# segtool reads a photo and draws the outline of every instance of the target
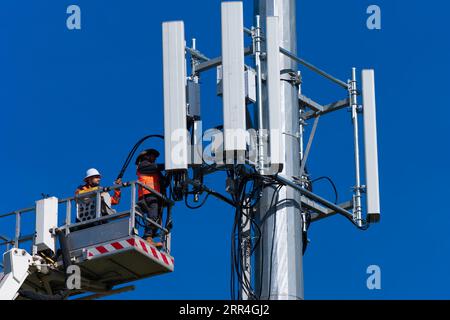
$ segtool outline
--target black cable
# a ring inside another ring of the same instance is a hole
[[[238,233],[238,244],[242,243],[241,242],[240,235],[240,228],[237,227],[240,221],[240,205],[238,199],[240,197],[240,193],[241,183],[240,183],[237,190],[232,194],[233,201],[235,202],[235,214],[232,232],[231,237],[232,237],[231,242],[231,263],[232,263],[231,267],[232,277],[231,275],[233,289],[232,294],[232,298],[234,301],[236,296],[234,291],[236,283],[234,278],[237,274],[238,283],[243,287],[246,285],[243,282],[240,270],[241,264],[241,259],[237,259],[241,257],[240,245],[236,251],[236,229]],[[227,174],[230,179],[234,175],[234,171],[229,170]],[[238,294],[238,300],[240,295],[240,291]]]
[[[358,225],[358,220],[354,222],[358,229],[362,230],[363,231],[367,231],[369,229],[370,225],[367,221],[367,220],[362,219],[359,221],[361,221],[363,225],[361,226]]]
[[[242,181],[240,181],[236,196],[233,196],[236,202],[235,223],[233,226],[232,257],[232,269],[233,273],[232,277],[233,285],[233,291],[236,285],[235,276],[236,274],[238,278],[238,282],[248,295],[249,299],[258,299],[251,284],[251,280],[246,275],[242,257],[243,255],[242,249],[247,250],[247,247],[242,248],[243,238],[241,231],[242,225],[242,217],[246,216],[246,223],[250,225],[250,232],[248,236],[251,238],[252,234],[252,229],[255,234],[255,226],[258,233],[258,237],[261,238],[261,232],[253,216],[246,213],[243,209],[248,209],[250,208],[248,204],[252,200],[256,190],[259,189],[259,185],[256,184],[255,180],[245,176]],[[250,181],[253,181],[251,191],[247,192],[247,186]],[[254,248],[250,248],[250,257],[252,256],[257,246],[252,247]],[[236,246],[236,228],[237,230],[237,237],[238,241]],[[239,298],[241,298],[241,292],[239,292]],[[233,293],[233,299],[235,296],[234,291]],[[238,198],[240,194],[240,200]]]
[[[270,207],[272,207],[276,197],[279,193],[282,187],[283,186],[266,177],[262,179],[255,179],[262,177],[258,176],[252,180],[254,184],[249,193],[244,192],[242,198],[241,205],[243,208],[250,209],[257,205],[261,197],[262,193],[265,188],[270,187],[276,186],[271,202]],[[254,217],[246,215],[244,211],[242,214],[246,216],[251,224],[253,228],[253,234],[257,233],[257,239],[251,250],[251,257],[261,243],[262,236],[262,232],[260,227],[258,223],[254,220]],[[260,290],[259,294],[256,294],[250,284],[250,279],[244,278],[243,288],[246,288],[251,298],[256,299],[260,299],[262,293]],[[254,204],[248,204],[254,198]],[[264,257],[262,257],[262,266],[264,262]],[[267,184],[264,186],[264,182]],[[255,195],[257,196],[255,200]],[[262,290],[262,287],[259,289]]]
[[[248,294],[250,299],[256,299],[256,296],[252,287],[251,286],[251,279],[248,279],[243,269],[246,267],[243,264],[241,243],[244,241],[241,232],[242,218],[244,215],[247,219],[247,223],[251,223],[251,226],[255,226],[255,223],[253,217],[242,210],[247,200],[249,194],[254,194],[255,189],[255,185],[254,183],[250,192],[246,192],[248,183],[251,179],[248,177],[244,177],[239,183],[239,185],[236,191],[233,195],[233,199],[236,203],[235,219],[234,220],[232,236],[231,255],[231,269],[232,273],[231,277],[232,297],[234,300],[236,296],[234,291],[236,287],[235,274],[238,278],[237,282]],[[228,172],[229,177],[233,176],[234,172]],[[239,292],[238,298],[241,298],[241,292]],[[251,236],[251,227],[250,228],[250,238]],[[236,245],[236,237],[238,241]],[[255,250],[251,249],[251,253]]]
[[[281,185],[277,185],[277,186],[274,190],[269,207],[270,208],[272,208],[274,204],[275,199],[278,195],[280,191],[283,186]],[[263,283],[263,272],[260,272],[260,286],[258,296],[258,300],[260,300],[261,299]],[[264,227],[266,219],[266,215],[262,220],[262,224],[263,225],[259,226],[261,229],[261,236],[262,234],[262,229]],[[261,259],[261,270],[265,269],[264,268],[264,257],[262,254]],[[264,237],[261,237],[261,240],[259,245],[263,246]],[[255,250],[257,249],[256,247]],[[269,294],[270,296],[270,291]]]
[[[258,224],[255,220],[253,216],[249,216],[249,220],[251,224],[251,230],[253,230],[253,233],[257,232],[257,239],[250,252],[250,256],[252,256],[257,248],[259,244],[259,242],[261,238],[262,233],[260,228]],[[246,210],[251,210],[258,204],[260,197],[258,197],[255,202],[254,204],[250,204],[250,205],[244,203],[242,207]],[[251,195],[255,193],[256,189],[258,193],[262,191],[260,187],[256,187],[255,185],[255,181],[253,181],[254,183],[253,189],[251,193],[249,194]],[[249,197],[249,202],[251,202],[251,197]]]
[[[272,276],[273,258],[274,244],[275,240],[276,224],[276,214],[274,214],[273,219],[273,223],[272,240],[270,258],[270,270],[269,275],[270,273],[269,281],[268,300],[270,299],[272,282]],[[273,203],[275,196],[274,198],[275,194],[277,199],[278,199],[279,193],[282,188],[281,184],[276,190],[273,195],[271,203],[273,204]],[[279,204],[275,204],[275,210],[278,205]],[[271,206],[268,208],[272,208],[272,204]]]
[[[305,211],[305,219],[306,231],[303,231],[302,229],[302,254],[305,255],[308,245],[308,233],[311,222],[311,214],[309,210]]]
[[[129,153],[125,161],[117,178],[117,179],[121,179],[129,165],[135,154],[138,149],[143,142],[151,138],[159,138],[164,140],[164,136],[160,135],[149,135],[140,139],[133,147]]]
[[[249,227],[250,232],[248,235],[251,239],[251,227],[253,223],[253,217],[250,215],[246,214],[246,212],[242,211],[242,207],[248,197],[249,196],[247,195],[252,193],[255,187],[254,182],[252,186],[251,192],[247,193],[246,191],[249,180],[246,180],[244,184],[243,183],[242,192],[241,202],[240,204],[242,215],[240,215],[240,225],[242,225],[242,216],[244,215],[246,218],[246,223],[250,225],[250,229]],[[251,279],[249,279],[245,276],[246,277],[243,277],[245,288],[248,294],[251,298],[255,298],[253,287],[252,289],[251,283]],[[239,243],[242,243],[242,235],[241,235]],[[241,270],[242,269],[246,266],[241,266]],[[247,250],[247,246],[243,249]],[[241,265],[243,260],[240,260]],[[242,252],[241,254],[238,256],[242,256]],[[251,249],[250,247],[250,251],[252,251]]]
[[[327,176],[322,176],[324,177],[320,177],[311,181],[311,183],[314,183],[321,180],[327,180],[331,185],[334,191],[335,195],[335,204],[338,204],[339,200],[338,200],[339,198],[337,188],[335,184],[331,178]]]
[[[233,199],[236,203],[235,222],[233,226],[232,241],[232,252],[231,256],[232,260],[232,264],[231,268],[233,273],[231,278],[232,284],[232,297],[235,298],[235,294],[234,292],[236,283],[234,279],[236,274],[238,277],[238,282],[247,292],[250,299],[258,299],[258,295],[256,294],[251,286],[251,279],[242,276],[242,269],[244,268],[242,265],[242,254],[240,245],[236,248],[236,228],[238,231],[237,238],[239,239],[238,244],[242,244],[242,237],[239,229],[237,229],[238,224],[242,224],[242,216],[246,216],[248,223],[251,223],[250,237],[253,228],[253,233],[258,232],[257,240],[250,252],[251,257],[258,247],[262,236],[262,231],[252,215],[248,215],[243,209],[251,209],[258,204],[263,188],[261,188],[261,181],[256,181],[261,176],[253,175],[249,175],[240,182],[237,192],[233,195]],[[250,192],[246,192],[247,188],[247,183],[252,180],[253,184]],[[274,185],[272,179],[266,187]],[[229,171],[227,176],[232,177],[233,174]],[[262,180],[267,182],[268,179],[265,176]],[[253,199],[255,202],[252,204],[248,204]],[[256,200],[254,195],[258,195]],[[241,195],[241,199],[239,200],[239,195]]]
[[[186,193],[185,200],[185,204],[187,208],[194,210],[200,209],[206,202],[208,199],[210,195],[210,193],[207,193],[207,194],[202,201],[198,206],[191,206],[188,202],[188,196]]]

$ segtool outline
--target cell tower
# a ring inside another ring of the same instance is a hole
[[[361,74],[362,85],[360,89],[356,68],[351,69],[349,81],[342,81],[297,56],[296,0],[255,0],[254,26],[245,28],[242,1],[221,2],[221,57],[209,58],[199,50],[195,38],[190,47],[186,45],[183,21],[166,22],[162,24],[164,104],[164,136],[150,135],[139,140],[129,154],[114,186],[106,187],[97,186],[81,190],[73,197],[62,199],[44,196],[34,206],[0,215],[2,222],[11,218],[15,225],[10,234],[0,236],[0,248],[6,247],[0,274],[0,300],[23,299],[93,299],[131,290],[135,287],[122,285],[145,278],[173,272],[176,260],[172,255],[172,209],[176,202],[184,201],[189,208],[200,208],[211,195],[233,207],[235,215],[231,248],[232,266],[232,298],[246,300],[274,299],[303,299],[303,255],[306,249],[308,228],[311,223],[335,215],[342,215],[358,228],[364,230],[380,219],[374,70],[363,70]],[[355,161],[355,181],[352,198],[341,204],[334,203],[314,193],[307,166],[312,144],[320,118],[346,108],[351,111]],[[148,138],[163,138],[165,142],[165,171],[170,193],[156,184],[150,186],[140,180],[122,183],[121,178],[141,144]],[[202,74],[217,71],[217,94],[223,98],[223,125],[203,132],[200,92]],[[340,99],[323,106],[307,96],[302,89],[300,66],[310,69],[343,89]],[[220,193],[205,185],[204,177],[220,172],[228,174],[224,184],[227,194]],[[144,192],[151,195],[160,206],[160,219],[153,220],[148,217],[148,206],[139,195]],[[141,230],[150,228],[158,231],[161,241],[158,245]],[[69,288],[69,270],[79,270],[79,284]],[[123,211],[111,209],[122,190],[122,201],[129,204]],[[360,141],[364,141],[365,185],[361,174]],[[34,226],[22,223],[24,216],[34,214]],[[191,196],[195,202],[202,200],[196,207],[189,204]],[[364,137],[359,139],[361,117]],[[313,128],[307,137],[305,128],[308,124]],[[203,144],[204,140],[212,141],[206,148]],[[362,107],[358,99],[362,95]]]
[[[296,0],[254,0],[255,11],[254,26],[249,28],[244,27],[242,2],[222,2],[222,57],[210,58],[200,51],[194,38],[191,47],[185,46],[184,25],[181,21],[163,23],[166,169],[170,169],[194,189],[186,194],[194,194],[195,201],[203,191],[218,197],[236,208],[236,237],[231,240],[236,261],[233,266],[239,290],[234,297],[241,299],[304,299],[302,258],[306,245],[306,233],[310,223],[338,214],[346,218],[358,228],[365,230],[369,224],[380,221],[374,78],[374,70],[362,70],[362,90],[359,89],[356,69],[352,67],[350,80],[342,81],[297,56]],[[309,154],[320,117],[346,108],[350,108],[354,131],[355,181],[353,198],[343,204],[335,204],[312,192],[311,181],[306,169]],[[203,73],[215,69],[217,73],[218,94],[223,97],[223,126],[218,128],[208,154],[213,163],[205,163],[203,150],[200,102],[200,79]],[[323,106],[304,95],[301,89],[302,83],[300,65],[313,71],[345,90],[340,99]],[[211,190],[202,184],[204,175],[225,170],[228,174],[226,189],[232,196],[232,200]],[[359,121],[361,114],[363,119],[365,162],[365,185],[361,184]],[[190,75],[187,74],[185,53],[190,56]],[[306,138],[305,127],[312,123],[311,135]],[[251,39],[251,45],[245,48],[245,35]],[[252,56],[252,65],[246,64],[246,56]],[[254,186],[247,193],[246,184],[250,181]],[[367,202],[366,208],[361,205],[364,195]],[[358,98],[362,93],[363,105],[359,104]],[[193,178],[186,172],[192,168]]]

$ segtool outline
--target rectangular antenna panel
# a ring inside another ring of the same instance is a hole
[[[191,151],[191,155],[190,157],[192,166],[193,165],[202,165],[203,163],[203,136],[202,121],[194,121],[193,124],[191,142],[192,140],[192,145],[190,149]]]
[[[188,111],[188,115],[191,117],[200,118],[201,114],[200,101],[200,84],[196,82],[190,80],[188,81],[187,82],[187,95]]]
[[[184,24],[181,20],[174,22],[165,22],[162,27],[163,45],[163,74],[164,96],[164,123],[165,145],[165,170],[180,170],[188,168],[188,141],[186,111],[187,106],[186,97],[186,75],[185,44]]]
[[[224,151],[239,151],[246,150],[246,120],[245,87],[244,60],[243,7],[242,2],[222,2],[222,63],[223,85],[223,107],[224,129]]]
[[[257,94],[256,75],[256,71],[250,68],[245,71],[245,93],[246,101],[248,101],[248,103],[256,103],[257,99]]]
[[[362,75],[364,122],[364,133],[365,155],[367,206],[367,213],[369,222],[379,222],[380,218],[380,205],[378,163],[377,131],[376,116],[375,82],[374,74],[374,70],[363,70]]]
[[[280,66],[280,53],[279,30],[279,17],[267,17],[266,27],[267,73],[268,104],[270,137],[270,154],[272,166],[282,164],[284,163],[284,156],[282,150],[282,128],[281,109],[280,105],[281,95]]]
[[[256,101],[257,90],[256,85],[256,71],[253,69],[247,67],[247,70],[245,70],[245,91],[246,103],[255,103]],[[223,82],[222,65],[217,67],[217,96],[223,96]]]

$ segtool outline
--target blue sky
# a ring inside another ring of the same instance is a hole
[[[335,217],[313,224],[308,235],[312,241],[304,258],[305,299],[446,299],[450,298],[450,241],[448,234],[450,215],[445,203],[449,191],[448,180],[449,91],[447,76],[450,72],[447,12],[450,7],[445,1],[355,0],[302,0],[297,2],[299,55],[344,80],[350,76],[351,67],[376,69],[382,213],[382,223],[365,232],[358,231],[344,219]],[[96,167],[103,172],[105,185],[113,182],[131,146],[143,135],[163,132],[161,49],[161,21],[184,19],[188,38],[197,37],[198,48],[211,57],[220,55],[220,1],[147,1],[25,0],[20,2],[0,1],[0,141],[2,177],[0,213],[32,205],[44,192],[61,198],[71,196],[87,168]],[[177,262],[175,273],[137,282],[135,291],[114,298],[151,299],[229,299],[229,253],[233,211],[220,202],[210,198],[207,207],[192,212],[179,203],[174,211],[173,253]],[[310,159],[309,170],[314,177],[329,175],[337,182],[341,200],[350,200],[353,181],[352,129],[349,114],[344,110],[321,120]],[[344,98],[345,92],[306,70],[303,74],[305,95],[324,103]],[[221,123],[221,100],[215,96],[215,72],[203,76],[202,107],[206,126],[215,126]],[[70,32],[66,27],[66,7],[71,4],[80,5],[82,12],[82,30]],[[382,30],[372,32],[366,28],[366,8],[372,4],[380,5],[382,12]],[[369,291],[366,287],[366,268],[374,263],[382,269],[382,291]],[[252,26],[253,1],[245,1],[245,25]],[[316,192],[331,199],[333,195],[326,184],[317,184]],[[213,188],[222,189],[223,179],[219,176],[206,180]],[[12,226],[2,222],[0,233],[10,234]],[[146,146],[162,147],[160,141]],[[124,178],[133,179],[133,169]]]

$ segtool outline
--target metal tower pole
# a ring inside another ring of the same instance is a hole
[[[262,235],[256,255],[255,272],[256,295],[261,299],[282,300],[298,300],[304,298],[303,287],[302,234],[302,220],[300,204],[300,194],[292,188],[282,188],[278,190],[274,187],[265,189],[256,214],[262,229]],[[299,122],[298,83],[296,83],[297,63],[284,55],[280,54],[281,72],[281,106],[283,138],[281,147],[285,156],[285,162],[283,174],[287,176],[298,176],[300,169],[300,143],[298,138],[300,133]],[[267,16],[279,16],[279,32],[280,46],[297,55],[296,12],[296,0],[255,0],[255,15],[261,16],[261,25],[265,26]],[[267,90],[263,87],[263,106],[267,109]]]

